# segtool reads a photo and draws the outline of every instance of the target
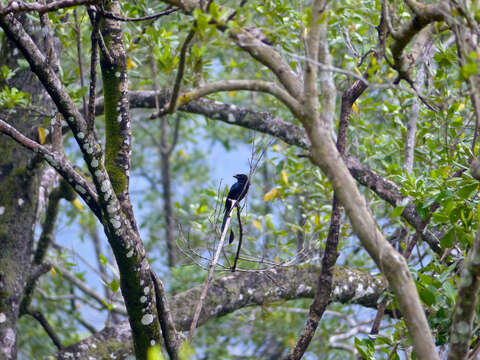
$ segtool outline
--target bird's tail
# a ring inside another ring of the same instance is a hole
[[[225,227],[228,214],[231,208],[231,203],[229,199],[227,198],[225,205],[225,209],[224,216],[221,228],[221,235],[223,232]]]
[[[225,227],[228,214],[228,211],[225,211],[225,212],[221,228],[221,233],[222,235]]]
[[[221,229],[221,233],[222,235],[225,227],[228,214],[228,211],[226,211],[223,220]],[[232,228],[230,231],[229,242],[230,245],[234,240],[234,234]]]

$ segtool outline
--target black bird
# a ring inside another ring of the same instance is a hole
[[[234,199],[238,202],[244,198],[248,191],[250,184],[247,175],[243,174],[238,174],[234,176],[232,176],[238,180],[229,190],[225,204],[225,213],[221,229],[221,233],[223,233],[228,213],[231,209]]]

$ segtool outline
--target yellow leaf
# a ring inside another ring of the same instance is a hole
[[[139,66],[129,57],[127,57],[126,66],[128,71],[129,70],[132,68],[135,68]]]
[[[288,185],[288,179],[287,172],[284,170],[282,170],[281,173],[282,181],[286,184],[284,185]]]
[[[52,267],[50,271],[52,275],[56,275],[56,272],[54,267]]]
[[[164,358],[161,350],[158,344],[148,348],[147,355],[147,359],[150,360],[164,360]]]
[[[235,91],[231,91],[228,93],[230,97],[234,97],[236,94],[236,92]]]
[[[360,76],[364,76],[363,75],[359,69],[357,68],[359,67],[354,67],[354,71]]]
[[[261,225],[259,221],[255,220],[253,220],[253,224],[256,229],[260,231],[262,231],[263,230]]]
[[[389,78],[387,79],[392,79],[394,75],[394,72],[389,72],[391,73],[388,73],[387,77]]]
[[[352,106],[352,110],[357,114],[358,114],[359,110],[357,105],[356,104],[355,102]]]
[[[279,190],[278,188],[274,188],[268,192],[264,195],[264,200],[265,202],[270,200],[278,196],[279,192]]]
[[[38,127],[38,136],[40,144],[44,145],[46,138],[46,132],[44,128],[42,127]]]
[[[281,146],[277,144],[276,144],[272,146],[272,149],[275,151],[279,151],[281,150]]]
[[[275,263],[275,264],[279,264],[280,260],[279,261],[279,257],[277,254],[277,257],[276,255],[274,259]]]
[[[295,346],[297,341],[296,342],[296,338],[292,337],[290,337],[289,336],[288,341],[290,347],[294,347]]]
[[[181,157],[185,159],[186,157],[187,159],[187,153],[182,149],[181,148],[178,152],[178,153],[180,156]]]
[[[316,214],[314,220],[316,226],[319,226],[320,222],[320,214]]]
[[[72,202],[72,203],[77,210],[82,211],[83,211],[83,205],[78,198],[75,198]]]
[[[458,111],[462,111],[465,110],[465,103],[461,103],[458,108]]]

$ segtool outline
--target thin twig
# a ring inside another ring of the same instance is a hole
[[[223,248],[227,232],[228,232],[229,226],[231,219],[232,214],[236,204],[236,200],[232,200],[234,204],[232,206],[230,210],[227,214],[226,222],[225,227],[221,235],[217,250],[213,259],[211,260],[207,277],[203,285],[199,301],[198,301],[190,328],[188,337],[188,341],[191,342],[193,338],[194,334],[198,321],[206,296],[209,285],[213,277],[215,267],[218,262],[222,248]]]
[[[88,11],[93,28],[91,34],[91,50],[92,52],[90,66],[90,75],[89,96],[88,109],[86,121],[87,121],[87,127],[89,131],[93,131],[94,127],[95,119],[95,105],[96,91],[97,69],[96,69],[98,58],[98,45],[99,21],[98,17],[94,12],[89,10]]]
[[[110,64],[114,63],[114,61],[112,55],[111,55],[109,50],[105,43],[103,36],[100,31],[99,26],[96,31],[96,37],[101,50],[102,50],[102,52],[105,57]],[[97,17],[96,21],[99,22],[99,20]]]
[[[169,7],[168,8],[160,12],[154,14],[136,18],[118,16],[112,13],[107,11],[102,8],[101,13],[101,14],[107,18],[108,18],[119,21],[128,22],[136,22],[150,20],[154,20],[161,17],[168,15],[177,11],[179,11],[179,8],[175,8]]]
[[[77,57],[79,69],[79,71],[80,81],[82,89],[85,87],[85,82],[84,75],[82,58],[81,35],[79,22],[78,18],[77,9],[75,9],[74,12],[75,29],[76,35]],[[86,119],[87,117],[87,105],[86,98],[84,94],[82,94],[83,111],[83,115]]]
[[[57,334],[53,328],[49,323],[46,317],[39,311],[31,309],[28,309],[28,314],[37,320],[41,325],[47,333],[50,338],[56,347],[60,350],[64,349],[65,348],[60,338]]]
[[[180,89],[184,74],[185,68],[186,58],[186,54],[190,43],[193,39],[195,34],[195,30],[193,28],[188,34],[183,44],[180,52],[180,56],[179,65],[173,89],[171,98],[166,112],[171,114],[174,113],[177,107],[177,103],[179,95]]]

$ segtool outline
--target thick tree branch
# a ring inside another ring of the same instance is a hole
[[[302,119],[307,126],[310,126],[307,119],[316,119],[319,115],[319,106],[317,80],[318,69],[317,65],[318,61],[318,56],[320,45],[320,34],[323,27],[322,23],[326,21],[328,12],[325,12],[327,3],[327,0],[315,0],[312,5],[311,10],[312,18],[306,41],[307,60],[305,65],[304,78],[303,98],[304,100],[304,111],[310,115],[306,117],[299,116],[294,112],[298,119]]]
[[[22,1],[16,0],[14,1],[10,1],[8,6],[0,8],[0,16],[6,15],[10,13],[18,13],[22,12],[35,11],[41,14],[54,11],[65,8],[84,5],[95,4],[98,0],[67,0],[55,1],[45,4],[38,2],[32,2],[26,3]]]
[[[268,93],[274,96],[282,102],[294,113],[299,114],[301,108],[299,102],[291,96],[284,90],[274,83],[257,80],[225,80],[211,83],[185,93],[179,96],[177,102],[172,111],[175,111],[178,107],[186,104],[194,100],[207,96],[207,95],[219,92],[244,90],[258,92],[263,92]]]
[[[301,359],[311,342],[320,321],[328,305],[333,281],[333,271],[338,255],[338,248],[342,209],[338,198],[335,191],[334,194],[329,229],[323,254],[321,273],[318,279],[315,295],[311,305],[306,323],[295,345],[285,359],[290,360],[297,360]],[[310,35],[307,40],[307,54],[309,58],[313,58],[314,62],[319,61],[329,64],[326,58],[318,59],[320,49],[328,48],[327,27],[328,20],[325,16],[322,21],[319,19],[327,8],[327,3],[316,0],[311,10],[317,14],[312,16],[312,26],[309,30]],[[317,67],[310,62],[306,64],[305,77],[305,91],[306,107],[307,111],[317,110],[319,106],[317,96],[306,95],[312,93],[316,93],[316,87]],[[339,126],[339,135],[337,138],[337,147],[341,155],[344,156],[348,123],[348,112],[346,117],[341,115]],[[326,115],[332,117],[324,119],[327,126],[331,126],[333,119],[333,108],[328,111],[327,109]],[[327,93],[327,98],[330,91],[336,91],[333,82],[331,82],[332,89],[323,82],[323,93]],[[321,53],[325,56],[325,50]],[[308,101],[308,99],[313,99],[313,101]]]
[[[403,55],[403,51],[415,35],[417,34],[430,23],[438,21],[445,21],[447,18],[448,10],[448,6],[445,1],[441,1],[437,4],[427,5],[421,4],[413,0],[406,1],[413,13],[412,18],[406,22],[396,31],[391,29],[394,40],[391,46],[391,50],[395,69],[398,71],[400,79],[405,79],[411,83],[408,73],[409,65]]]
[[[156,299],[156,303],[158,308],[159,320],[162,330],[162,334],[168,354],[169,354],[170,360],[174,360],[178,359],[178,353],[181,343],[181,338],[176,329],[168,303],[163,285],[163,284],[156,274],[152,270],[151,274],[155,289]]]
[[[318,277],[320,273],[320,268],[316,266],[306,265],[295,267],[282,267],[260,272],[242,272],[230,273],[222,278],[215,280],[210,284],[199,319],[198,326],[202,325],[212,319],[226,315],[240,309],[251,306],[271,305],[279,301],[292,300],[302,298],[313,298]],[[357,304],[368,307],[376,308],[378,298],[387,287],[382,277],[374,277],[368,273],[357,270],[345,268],[337,268],[334,273],[332,301],[348,304]],[[111,344],[117,346],[120,342],[124,343],[124,348],[115,350],[120,354],[131,349],[130,338],[130,329],[126,321],[117,326],[106,328],[97,334],[73,345],[57,355],[57,359],[84,359],[90,356],[94,357]],[[202,286],[199,285],[169,299],[173,319],[178,330],[184,331],[189,329],[194,312],[194,308],[200,295]]]

